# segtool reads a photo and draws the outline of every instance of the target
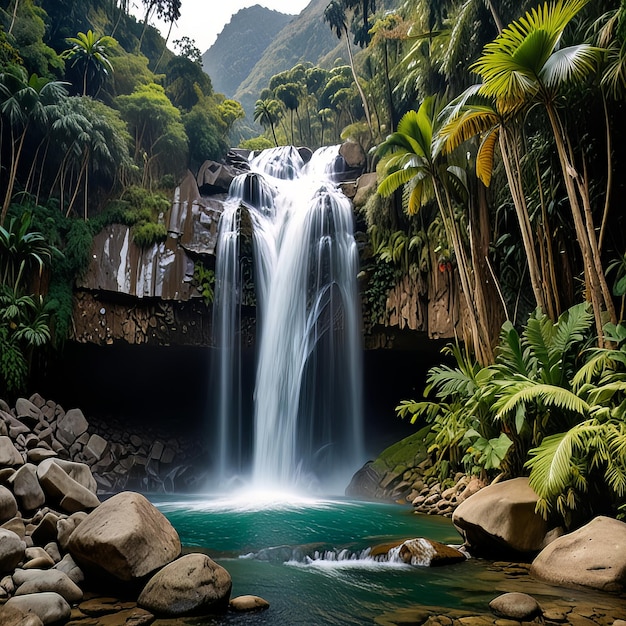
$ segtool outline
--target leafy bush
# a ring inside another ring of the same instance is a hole
[[[435,471],[463,468],[467,471],[487,473],[499,471],[511,477],[530,471],[530,484],[540,497],[538,509],[544,516],[559,516],[568,526],[584,519],[597,510],[614,512],[625,506],[626,486],[626,326],[609,324],[604,328],[605,340],[614,345],[608,348],[591,348],[593,317],[584,303],[570,308],[554,323],[538,309],[531,315],[521,334],[508,322],[503,324],[495,364],[483,368],[457,345],[446,349],[457,361],[456,367],[441,366],[430,369],[424,397],[435,394],[436,400],[404,401],[395,409],[401,417],[410,417],[413,423],[423,417],[431,426],[429,453],[435,455]]]
[[[167,237],[167,231],[165,225],[152,222],[141,222],[135,227],[133,237],[134,242],[143,249],[165,240]]]

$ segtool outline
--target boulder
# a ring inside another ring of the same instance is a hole
[[[339,149],[339,153],[344,159],[347,165],[351,168],[364,168],[367,161],[367,157],[364,150],[360,144],[352,141],[347,141],[342,144]]]
[[[43,491],[37,478],[37,467],[31,463],[26,463],[8,480],[12,486],[13,492],[19,502],[21,510],[26,511],[33,511],[42,506],[45,502],[45,496]]]
[[[5,605],[4,607],[0,608],[0,623],[4,626],[43,626],[43,623],[38,616],[14,607]]]
[[[55,459],[44,462],[47,463],[53,462],[58,465],[75,481],[96,495],[97,492],[97,484],[93,476],[90,468],[87,464],[70,461],[62,459]]]
[[[67,621],[71,614],[71,609],[69,604],[59,594],[52,592],[46,592],[20,596],[16,596],[8,600],[5,607],[14,608],[26,613],[31,613],[39,618],[44,625]]]
[[[574,532],[559,537],[542,550],[532,563],[531,574],[540,579],[558,585],[595,588],[605,591],[623,591],[626,587],[626,523],[601,515]]]
[[[66,574],[77,585],[84,581],[84,574],[80,568],[73,559],[70,554],[66,554],[53,568]]]
[[[463,501],[454,512],[452,518],[454,524],[464,538],[470,550],[479,553],[497,555],[509,553],[527,554],[537,552],[544,547],[548,528],[547,523],[535,510],[538,497],[529,485],[527,478],[517,478],[487,486]]]
[[[55,564],[53,559],[42,547],[36,546],[28,547],[25,552],[25,560],[24,569],[46,569],[51,567]]]
[[[542,613],[541,607],[533,597],[525,593],[514,592],[503,594],[492,600],[489,605],[490,608],[495,615],[502,618],[521,621],[531,621]]]
[[[48,570],[25,570],[25,574],[33,574],[30,576],[13,578],[17,586],[15,596],[21,596],[45,592],[55,592],[62,596],[68,603],[73,604],[81,601],[83,597],[83,591],[63,572],[56,569]]]
[[[423,538],[417,538],[404,541],[399,547],[398,555],[402,561],[409,564],[421,566],[434,566],[450,564],[465,561],[466,557],[463,553],[456,549],[439,542]]]
[[[356,192],[353,198],[353,203],[355,207],[360,207],[364,206],[367,200],[377,189],[377,175],[374,171],[373,173],[367,173],[360,176],[357,181]]]
[[[107,451],[109,447],[108,442],[102,437],[93,433],[87,442],[83,453],[88,460],[99,461]]]
[[[6,522],[12,518],[17,514],[18,508],[16,500],[10,490],[3,486],[0,486],[0,523]]]
[[[58,515],[50,511],[48,511],[41,519],[37,525],[32,531],[31,535],[33,542],[37,545],[44,545],[52,541],[56,541],[57,537],[57,524],[60,518]]]
[[[88,514],[85,512],[77,512],[64,519],[59,519],[56,523],[56,529],[57,539],[61,547],[66,550],[69,543],[69,538],[79,524],[86,519]]]
[[[88,573],[112,578],[118,581],[132,582],[142,579],[167,564],[180,555],[181,545],[178,535],[167,519],[142,495],[132,492],[122,492],[105,501],[82,522],[71,535],[68,542],[68,550],[77,563]]]
[[[41,411],[35,404],[24,398],[19,398],[16,402],[15,410],[17,419],[28,426],[29,428],[33,428],[38,423],[41,416]]]
[[[20,466],[24,464],[22,456],[14,445],[10,437],[4,436],[0,436],[0,466],[7,466],[11,467]]]
[[[264,610],[270,607],[269,602],[259,596],[249,595],[244,595],[231,599],[229,606],[232,610],[239,612],[244,612]]]
[[[137,604],[153,613],[166,616],[180,616],[192,614],[206,614],[216,612],[227,608],[232,584],[231,577],[225,569],[203,554],[192,553],[184,556],[169,564],[151,578],[140,595]]]
[[[375,466],[373,461],[369,461],[355,473],[345,491],[345,495],[352,498],[375,499],[378,491],[382,476]]]
[[[45,493],[54,503],[58,502],[63,510],[69,513],[93,509],[99,506],[100,502],[93,492],[75,480],[64,470],[56,459],[49,459],[42,462],[37,469],[37,475],[40,483]]]
[[[6,529],[0,528],[0,572],[12,572],[18,564],[23,560],[25,553],[26,545],[16,533]]]
[[[57,420],[57,427],[56,436],[64,445],[71,446],[77,438],[88,430],[89,425],[85,417],[80,409],[71,409]]]

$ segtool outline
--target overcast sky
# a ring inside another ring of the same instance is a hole
[[[168,47],[172,47],[171,42],[186,35],[195,41],[196,45],[203,54],[214,42],[218,35],[230,20],[231,16],[241,9],[259,4],[268,8],[289,14],[298,14],[311,0],[181,0],[181,17],[173,28]],[[143,19],[142,6],[137,1],[130,3],[134,5],[133,14]],[[165,37],[167,29],[153,22],[154,26],[160,27]]]

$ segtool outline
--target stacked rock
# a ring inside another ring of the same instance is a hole
[[[69,458],[90,460],[95,468],[110,463],[111,445],[99,435],[89,434],[87,421],[78,409],[65,412],[34,397],[18,400],[12,412],[4,402],[0,410],[0,604],[0,623],[21,626],[61,623],[81,617],[80,608],[71,609],[82,601],[84,589],[112,592],[127,597],[134,604],[134,623],[149,623],[157,615],[171,616],[220,612],[228,606],[231,584],[229,573],[204,554],[191,554],[181,557],[181,544],[178,534],[165,517],[141,494],[123,491],[102,503],[97,495],[98,484],[88,464]]]
[[[81,410],[76,408],[65,411],[61,405],[51,400],[46,400],[36,393],[29,398],[19,398],[12,409],[0,398],[0,438],[0,464],[18,468],[24,462],[36,464],[49,457],[88,465],[100,493],[115,493],[129,488],[146,492],[183,491],[193,486],[186,483],[199,476],[192,465],[194,458],[200,458],[201,451],[191,449],[193,443],[181,439],[159,436],[151,429],[144,429],[145,432],[132,432],[114,420],[108,423],[93,419],[89,422]],[[19,455],[14,457],[13,447]]]

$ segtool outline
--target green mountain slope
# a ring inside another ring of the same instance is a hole
[[[316,64],[336,48],[341,56],[346,45],[339,42],[323,19],[324,10],[328,4],[328,0],[312,0],[302,12],[285,26],[266,49],[247,77],[240,84],[234,95],[235,99],[239,100],[247,111],[254,109],[254,103],[259,96],[260,91],[267,86],[270,77],[282,71],[288,70],[299,62],[309,61]]]
[[[203,68],[211,78],[215,91],[230,97],[234,95],[241,82],[245,80],[258,60],[280,31],[295,17],[256,5],[241,10],[233,16],[213,45],[202,56]]]

